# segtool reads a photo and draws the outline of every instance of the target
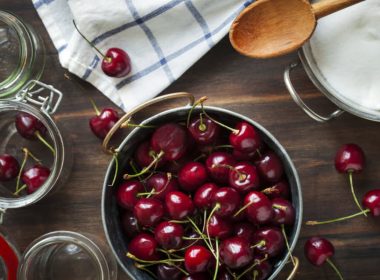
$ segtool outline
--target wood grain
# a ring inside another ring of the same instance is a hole
[[[328,15],[345,8],[350,6],[361,2],[365,0],[323,0],[325,1],[320,1],[312,5],[312,8],[315,15],[318,19]]]
[[[204,95],[210,96],[208,104],[222,107],[239,112],[259,122],[270,131],[283,145],[293,159],[301,179],[304,203],[304,220],[330,218],[353,213],[357,210],[350,194],[347,177],[336,172],[332,163],[337,148],[344,143],[354,142],[362,146],[367,156],[367,166],[363,173],[354,177],[358,195],[362,196],[368,189],[380,187],[380,151],[379,146],[380,128],[378,123],[371,122],[346,114],[331,123],[319,124],[309,118],[294,104],[286,90],[282,80],[283,70],[288,64],[296,59],[296,54],[269,60],[254,60],[238,55],[232,48],[226,38],[164,92],[188,91],[194,93],[197,98]],[[33,240],[42,234],[55,230],[70,230],[90,233],[104,239],[104,234],[101,222],[100,211],[101,188],[104,176],[110,157],[101,152],[100,142],[91,133],[88,126],[88,119],[94,114],[88,99],[91,96],[100,107],[112,106],[111,102],[94,88],[85,82],[73,81],[64,78],[65,71],[59,65],[57,54],[37,14],[28,0],[0,0],[0,8],[11,11],[22,17],[38,30],[46,44],[48,57],[43,81],[52,84],[64,92],[63,102],[55,117],[58,123],[66,128],[65,137],[71,138],[75,160],[71,175],[67,183],[54,195],[47,198],[35,205],[22,209],[7,211],[4,226],[12,235],[22,250]],[[335,262],[340,268],[346,280],[378,280],[380,273],[380,224],[378,219],[368,218],[359,218],[355,220],[329,225],[314,227],[303,226],[295,254],[301,258],[300,270],[296,278],[312,280],[327,279],[338,279],[328,265],[318,269],[307,263],[303,253],[303,245],[306,239],[314,235],[321,235],[329,238],[336,247]],[[308,104],[319,111],[328,112],[334,109],[327,99],[316,91],[301,70],[295,70],[293,77],[296,86]],[[175,102],[164,106],[160,105],[152,108],[150,112],[154,113],[170,106],[175,106]],[[121,270],[118,276],[120,280],[128,279]],[[283,273],[278,279],[286,279]]]

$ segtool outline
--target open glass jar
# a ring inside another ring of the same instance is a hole
[[[4,11],[0,11],[0,99],[11,98],[30,80],[38,80],[43,72],[45,61],[45,50],[42,41],[34,30],[17,16]]]
[[[52,279],[58,280],[62,279],[83,280],[113,280],[117,278],[117,264],[109,249],[104,242],[88,234],[84,235],[78,233],[67,231],[55,231],[44,235],[33,241],[27,248],[21,256],[13,242],[5,235],[0,232],[0,273],[0,278],[10,280],[29,280]]]
[[[69,145],[65,145],[65,141],[60,130],[52,117],[57,109],[62,98],[62,93],[51,86],[47,85],[35,80],[31,80],[20,90],[12,100],[0,100],[0,155],[6,154],[12,156],[19,162],[18,175],[9,180],[0,181],[0,210],[4,213],[6,209],[23,207],[29,205],[38,201],[47,195],[53,188],[56,189],[67,179],[71,169],[72,157],[71,151],[66,151]],[[22,115],[30,116],[38,121],[40,126],[44,126],[44,132],[41,138],[35,136],[37,132],[30,137],[25,137],[20,131],[18,124],[18,117]],[[42,166],[48,169],[48,173],[43,181],[36,189],[30,190],[30,182],[27,181],[28,177],[24,177],[24,172],[33,168],[36,166]],[[36,159],[30,157],[25,160],[25,150],[31,153]]]

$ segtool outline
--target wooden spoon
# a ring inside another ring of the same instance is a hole
[[[300,47],[310,38],[314,31],[318,19],[364,0],[324,0],[312,5],[306,0],[258,0],[249,6],[236,18],[231,27],[229,35],[232,46],[239,52],[244,55],[255,58],[268,58],[283,55],[292,52]]]

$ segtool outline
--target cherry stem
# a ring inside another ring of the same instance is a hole
[[[274,193],[278,194],[281,192],[273,186],[274,187],[269,187],[262,190],[261,192],[267,195]]]
[[[146,264],[156,264],[160,263],[169,264],[169,265],[174,262],[183,262],[184,260],[183,258],[179,259],[171,259],[157,260],[151,261],[143,260],[138,258],[132,254],[128,252],[126,256],[131,259],[136,261],[139,262]]]
[[[288,240],[287,235],[286,233],[284,224],[281,224],[281,229],[285,242],[286,246],[288,250],[289,255],[294,266],[296,266],[296,263],[293,257]]]
[[[154,166],[155,166],[160,159],[161,159],[165,152],[161,151],[160,152],[148,166],[143,168],[139,173],[133,174],[124,174],[123,178],[126,180],[129,180],[127,179],[138,177],[145,174],[147,172]]]
[[[174,223],[182,224],[189,223],[189,221],[181,220],[169,220],[169,222]]]
[[[353,181],[353,173],[351,170],[349,173],[349,181],[352,195],[354,200],[360,211],[363,211],[363,209],[359,202],[355,193]],[[367,213],[365,213],[364,214],[367,218]]]
[[[214,164],[210,167],[213,168],[220,167],[227,168],[232,171],[236,172],[239,176],[239,181],[244,181],[247,177],[248,176],[244,173],[237,170],[237,169],[230,165],[224,164]]]
[[[111,59],[112,60],[110,57],[107,57],[92,43],[81,33],[76,24],[74,20],[73,21],[74,26],[77,31],[86,42],[92,47],[101,55],[103,59],[107,60],[109,63]]]
[[[20,187],[17,191],[13,193],[13,195],[17,195],[23,190],[28,187],[27,186],[25,183],[24,185]]]
[[[214,273],[213,280],[216,280],[219,268],[219,241],[217,237],[215,242],[216,252],[216,265]]]
[[[256,151],[260,158],[262,158],[262,155],[259,149],[256,149]]]
[[[138,173],[137,167],[136,166],[133,161],[134,160],[130,160],[130,161],[129,163],[133,171],[133,172]],[[138,178],[141,182],[142,180],[142,179],[139,175]],[[146,191],[145,184],[144,186],[144,187]]]
[[[264,258],[260,260],[256,260],[252,265],[245,270],[239,275],[237,276],[236,280],[238,280],[243,276],[250,271],[256,266],[263,262],[264,261],[268,259],[268,255],[266,254]]]
[[[190,120],[192,113],[196,106],[200,105],[198,104],[204,104],[202,103],[208,99],[208,97],[206,96],[204,96],[202,97],[194,103],[192,107],[190,108],[187,118],[186,126],[189,127],[190,121]]]
[[[206,224],[207,216],[207,209],[205,209],[203,213],[203,221],[202,232],[204,232],[206,227],[207,222]]]
[[[89,98],[90,102],[91,103],[96,114],[98,116],[100,115],[100,111],[96,104],[92,98]]]
[[[114,162],[115,160],[115,169],[113,178],[112,183],[108,186],[114,186],[115,182],[116,181],[119,169],[118,153],[117,155],[117,153],[113,153],[112,155],[113,157]]]
[[[36,157],[25,147],[23,149],[22,147],[23,154],[24,152],[24,157],[18,174],[16,184],[16,192],[15,192],[16,194],[20,186],[20,181],[23,169],[24,169],[26,163],[29,156],[33,158],[37,163],[38,163],[42,162]]]
[[[214,149],[217,150],[215,149],[229,148],[233,149],[233,146],[231,145],[217,145],[219,146],[215,146]]]
[[[253,275],[253,280],[256,280],[258,276],[259,272],[256,270],[254,270]]]
[[[232,128],[216,120],[207,114],[203,107],[203,104],[201,104],[201,107],[204,114],[206,116],[212,121],[219,125],[220,126],[230,131],[235,134],[235,135],[239,133],[239,130],[235,129]]]
[[[213,246],[209,233],[208,226],[211,218],[217,210],[219,210],[221,207],[220,203],[216,203],[216,204],[210,213],[207,219],[206,224],[206,229],[207,237],[210,243],[212,249],[214,250]]]
[[[199,124],[198,129],[202,132],[203,132],[207,130],[207,126],[204,124],[203,119],[203,113],[200,113],[200,126]]]
[[[208,242],[207,238],[205,238],[204,234],[201,232],[199,228],[195,223],[190,217],[186,217],[193,226],[195,230],[203,240],[204,241],[206,245],[214,256],[216,258],[215,252],[214,251],[212,247]],[[194,243],[197,242],[196,240]]]
[[[234,217],[236,217],[242,212],[246,209],[253,203],[254,203],[254,201],[250,201],[250,202],[246,204],[236,212],[233,216]]]
[[[287,209],[287,207],[285,206],[274,204],[273,203],[272,208],[278,209],[284,211],[288,210]]]
[[[340,271],[339,270],[332,261],[328,258],[326,260],[329,265],[331,266],[338,276],[340,280],[343,280],[343,277]]]
[[[169,172],[165,174],[167,174],[167,181],[164,187],[158,192],[154,192],[146,197],[148,197],[148,199],[151,195],[156,194],[154,195],[160,194],[165,191],[170,182],[172,178],[172,174]]]
[[[265,240],[261,240],[261,241],[250,247],[251,249],[263,246],[265,246],[266,242]]]
[[[136,262],[135,265],[137,268],[146,272],[155,279],[158,279],[156,275],[151,271],[145,267],[150,266],[154,264],[148,265],[143,265]]]
[[[348,216],[343,217],[330,220],[322,221],[308,221],[307,220],[306,225],[314,225],[327,224],[339,221],[341,221],[349,219],[362,215],[364,215],[364,213],[368,213],[371,211],[368,209],[366,209],[362,211]]]
[[[40,141],[51,151],[54,156],[55,156],[55,150],[43,137],[38,130],[37,132],[36,130],[35,135],[39,140]]]
[[[148,128],[156,128],[156,126],[152,125],[145,125],[139,124],[135,124],[128,122],[131,120],[127,120],[127,121],[123,123],[120,127],[121,128],[133,127]]]

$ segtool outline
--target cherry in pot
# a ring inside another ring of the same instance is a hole
[[[121,224],[125,234],[130,238],[132,238],[136,236],[136,235],[140,233],[140,230],[137,219],[135,217],[131,212],[125,212],[122,214],[121,223]]]
[[[173,219],[177,219],[180,220],[192,214],[194,210],[194,205],[190,197],[183,193],[178,191],[174,191],[167,194],[165,200],[166,207],[169,214]]]
[[[202,163],[196,162],[189,162],[183,166],[179,172],[178,177],[179,182],[182,189],[189,192],[195,191],[197,189],[207,180],[207,173],[206,168]]]
[[[233,157],[229,153],[223,152],[215,152],[208,156],[206,160],[206,167],[209,174],[216,182],[223,184],[228,184],[229,180],[229,178],[230,166],[234,165],[235,161]]]
[[[153,195],[151,196],[153,197],[160,200],[164,200],[166,196],[166,194],[173,191],[178,190],[178,186],[179,186],[177,178],[173,178],[171,173],[161,174],[163,173],[159,173],[152,175],[147,181],[147,188],[151,190]]]
[[[273,151],[268,151],[270,152],[265,153],[262,157],[256,164],[258,171],[260,175],[266,182],[271,183],[277,183],[281,179],[284,172],[283,167],[281,160]]]
[[[231,223],[227,220],[217,216],[218,215],[214,215],[212,216],[211,216],[206,226],[207,226],[207,231],[210,237],[217,237],[222,240],[230,236],[232,232],[233,228]]]
[[[181,247],[182,243],[182,238],[184,234],[183,226],[177,223],[173,223],[168,221],[164,221],[157,225],[154,231],[155,237],[156,240],[161,247],[167,250],[172,249],[178,249]]]
[[[268,254],[269,257],[273,257],[277,256],[284,250],[285,246],[285,241],[282,232],[278,228],[270,227],[264,227],[257,230],[253,235],[252,244],[254,244],[255,251],[263,255]]]
[[[174,280],[180,280],[182,275],[182,273],[176,266],[165,264],[159,264],[157,267],[157,276],[158,280],[165,280],[169,279]]]
[[[253,258],[253,254],[252,250],[248,241],[243,238],[239,237],[232,237],[223,241],[220,246],[220,257],[224,264],[230,268],[235,269],[240,268],[245,266],[251,262]]]
[[[153,226],[159,222],[162,218],[164,215],[164,208],[162,204],[159,200],[152,198],[142,198],[137,201],[137,202],[134,207],[134,214],[140,225],[147,227],[149,227]]]
[[[212,197],[212,200],[214,208],[215,214],[221,217],[225,217],[232,216],[233,213],[235,213],[239,206],[241,201],[239,193],[234,189],[232,188],[227,187],[223,187],[215,191]]]
[[[190,123],[188,127],[189,132],[192,137],[198,144],[205,145],[210,144],[216,141],[219,136],[220,132],[220,128],[217,124],[207,117],[200,115],[200,117],[194,118]]]
[[[187,271],[191,274],[202,272],[205,272],[213,266],[214,262],[214,258],[212,254],[209,250],[202,246],[199,246],[195,245],[197,246],[192,246],[187,249],[185,253],[185,257],[184,264]]]
[[[145,233],[140,233],[140,234],[133,238],[129,244],[128,247],[128,252],[127,256],[134,258],[130,255],[130,254],[139,259],[147,261],[151,261],[158,260],[157,248],[158,246],[157,242],[152,235]]]
[[[251,152],[255,151],[259,149],[262,143],[262,142],[261,138],[259,134],[253,126],[246,122],[239,122],[235,127],[236,133],[232,132],[229,137],[230,144],[237,150],[244,152]]]
[[[233,166],[230,171],[229,174],[229,184],[237,190],[242,193],[245,193],[252,190],[256,190],[259,186],[260,182],[259,181],[259,176],[258,174],[255,166],[248,163],[239,163]]]
[[[149,141],[145,141],[138,145],[138,146],[135,153],[134,158],[138,165],[142,168],[149,166],[152,162],[157,156],[157,153],[152,149],[151,149]],[[164,158],[162,158],[157,161],[157,167],[162,167],[166,162]]]
[[[194,196],[193,201],[195,206],[204,209],[211,207],[212,203],[212,198],[214,193],[218,188],[217,184],[211,183],[206,183],[197,190]]]
[[[260,192],[252,191],[245,196],[244,201],[244,205],[239,211],[245,210],[249,220],[254,223],[259,224],[266,224],[270,222],[274,214],[271,201],[263,194]]]
[[[143,184],[136,180],[132,180],[130,181],[126,181],[121,184],[118,188],[116,194],[116,199],[119,205],[120,206],[124,208],[124,209],[133,210],[135,205],[137,202],[139,198],[137,195],[145,190]]]

